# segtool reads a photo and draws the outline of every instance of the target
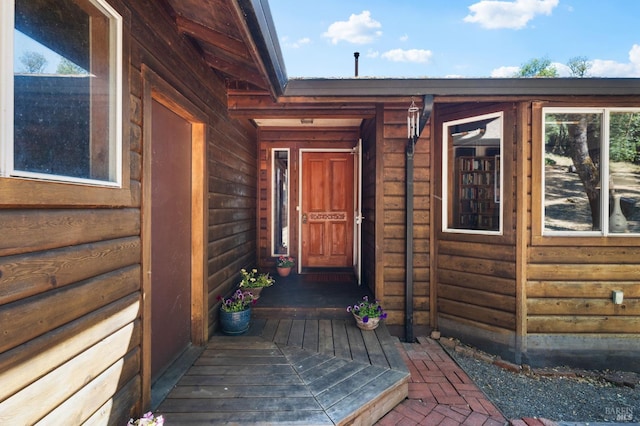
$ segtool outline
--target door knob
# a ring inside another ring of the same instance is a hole
[[[304,213],[302,215],[302,223],[305,224],[307,223],[307,215],[308,214]]]

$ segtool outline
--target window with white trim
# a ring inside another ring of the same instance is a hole
[[[289,255],[290,251],[290,229],[289,206],[290,199],[289,195],[290,181],[289,183],[290,153],[289,149],[272,149],[272,195],[272,256],[278,256]]]
[[[640,233],[640,109],[618,108],[543,108],[544,156],[543,163],[543,235],[631,235]]]
[[[443,207],[442,224],[444,232],[452,232],[486,234],[502,234],[502,186],[503,113],[497,112],[443,123]]]
[[[0,176],[62,181],[119,187],[122,183],[122,45],[123,24],[121,16],[103,0],[16,0],[2,2],[0,9],[0,54],[2,58],[0,88],[1,115],[0,154]]]

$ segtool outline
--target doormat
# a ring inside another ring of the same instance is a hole
[[[351,282],[355,280],[353,273],[311,273],[309,274],[303,274],[304,281],[309,282]]]

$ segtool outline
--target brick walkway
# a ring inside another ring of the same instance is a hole
[[[403,355],[411,373],[408,398],[381,419],[376,425],[382,426],[395,425],[445,425],[502,426],[509,423],[494,405],[484,395],[461,368],[455,363],[436,341],[429,338],[418,338],[418,343],[402,343]]]

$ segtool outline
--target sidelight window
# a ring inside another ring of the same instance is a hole
[[[289,162],[289,149],[273,149],[272,154],[272,219],[272,255],[275,257],[290,254],[290,240],[289,193],[290,183]]]

